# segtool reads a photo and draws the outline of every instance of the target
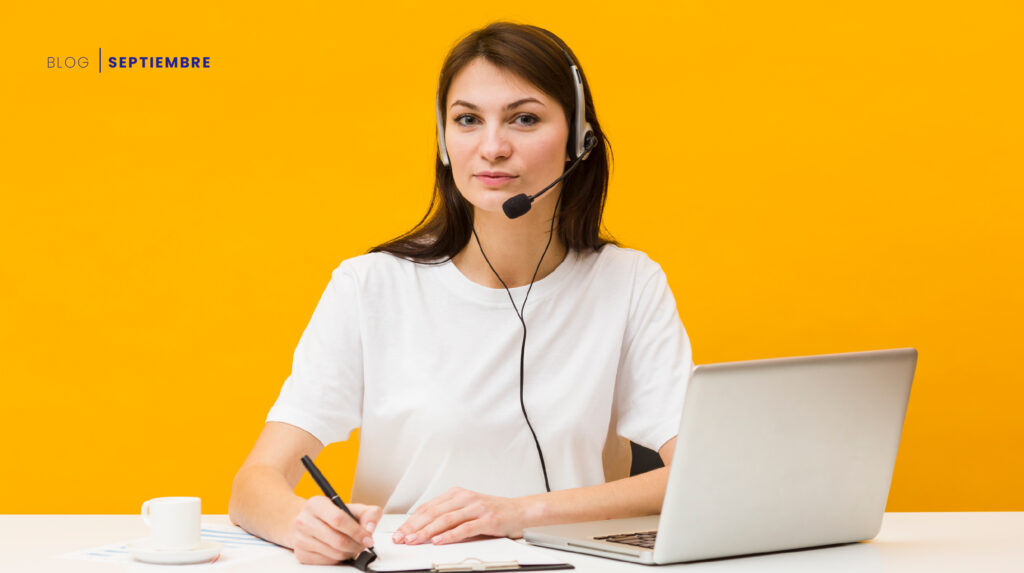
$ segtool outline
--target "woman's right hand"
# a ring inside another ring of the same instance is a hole
[[[320,495],[309,498],[294,521],[294,554],[301,564],[334,564],[355,557],[365,549],[373,546],[372,533],[382,517],[382,507],[352,503],[346,505],[359,520],[359,524],[324,496]]]

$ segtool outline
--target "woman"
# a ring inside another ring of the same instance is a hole
[[[343,262],[334,273],[296,349],[292,371],[252,451],[235,478],[230,508],[231,520],[255,534],[293,549],[301,563],[337,563],[373,545],[371,533],[382,514],[412,512],[393,536],[396,543],[451,543],[479,535],[519,537],[528,526],[650,514],[660,511],[668,469],[607,482],[603,459],[626,438],[656,451],[670,465],[691,358],[689,342],[662,269],[643,254],[598,237],[609,173],[608,148],[584,79],[569,48],[550,32],[532,27],[498,22],[469,35],[453,48],[442,69],[438,90],[439,149],[434,197],[427,215],[411,233]],[[304,500],[293,493],[302,472],[301,455],[316,456],[326,444],[345,440],[357,426],[362,432],[351,508],[358,524],[320,495]],[[512,218],[503,210],[507,201],[521,193],[536,197],[511,204]]]

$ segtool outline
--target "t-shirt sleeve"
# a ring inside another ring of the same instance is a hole
[[[657,267],[640,279],[630,306],[630,314],[624,335],[624,347],[616,380],[615,405],[618,435],[656,452],[678,432],[686,386],[693,366],[690,342],[677,310],[676,303],[662,268],[648,259],[648,264]]]
[[[299,341],[293,356],[292,372],[285,381],[277,400],[269,412],[266,421],[284,422],[308,431],[324,445],[345,440],[361,423],[363,387],[362,349],[357,281],[353,271],[344,261],[335,271]]]

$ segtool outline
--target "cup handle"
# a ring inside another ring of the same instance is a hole
[[[146,526],[149,527],[150,525],[149,506],[151,500],[147,500],[142,504],[141,513],[142,518]]]

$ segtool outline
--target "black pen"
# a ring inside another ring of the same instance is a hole
[[[309,457],[304,455],[301,460],[311,476],[326,496],[338,507],[351,517],[358,523],[359,521],[352,513],[341,499]],[[354,559],[352,564],[361,570],[366,570],[368,564],[376,559],[377,555],[371,548],[367,548]]]

